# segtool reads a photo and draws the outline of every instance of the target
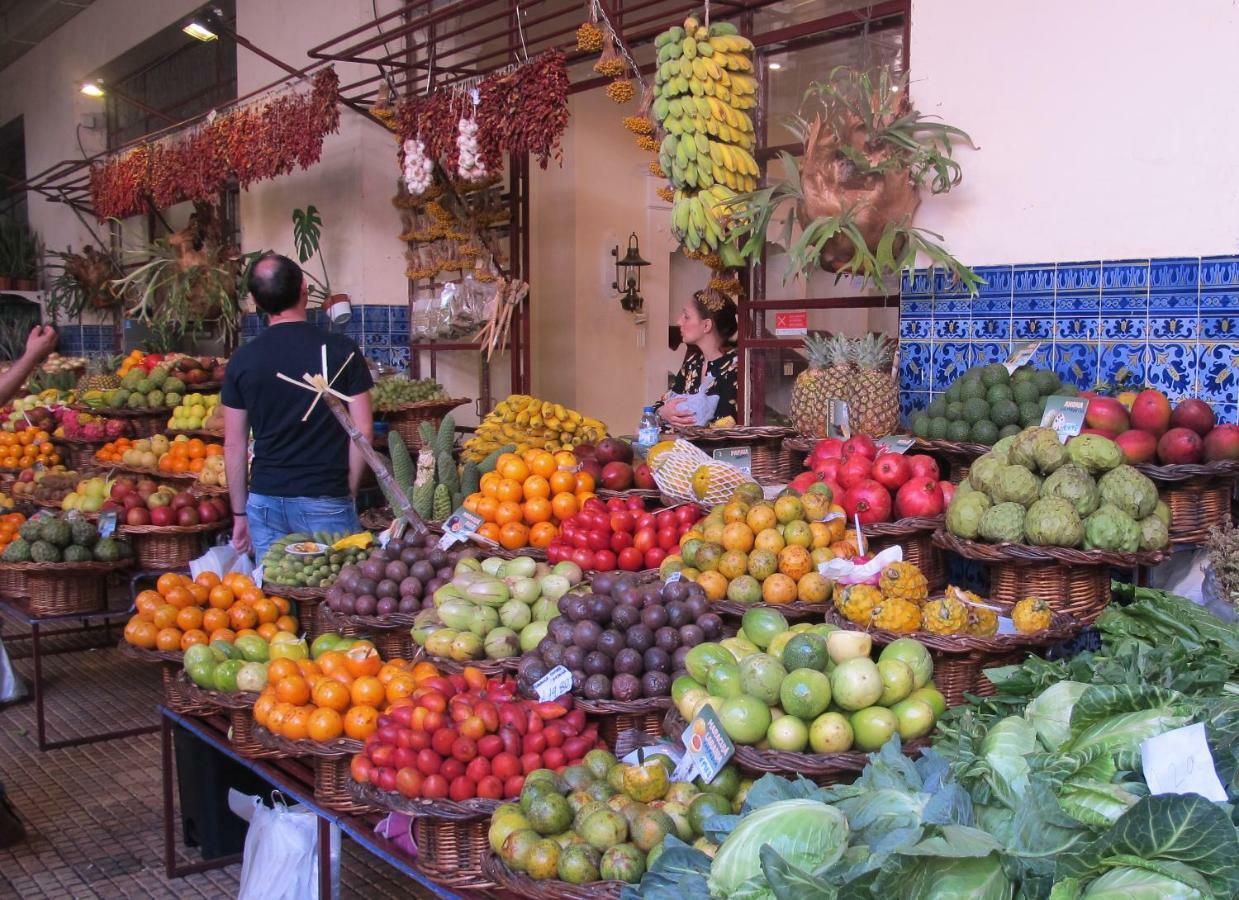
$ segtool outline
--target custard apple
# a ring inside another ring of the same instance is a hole
[[[981,518],[991,505],[989,499],[985,494],[976,491],[962,495],[957,492],[947,510],[945,522],[949,533],[974,541],[978,536]]]
[[[1074,506],[1070,501],[1057,497],[1044,497],[1030,505],[1024,520],[1025,533],[1028,544],[1069,547],[1078,546],[1083,537],[1083,523]]]
[[[1071,502],[1080,516],[1087,516],[1094,512],[1100,504],[1100,497],[1097,485],[1091,475],[1083,468],[1073,463],[1068,463],[1047,477],[1041,488],[1041,497],[1060,497]]]
[[[129,556],[128,545],[114,538],[103,538],[96,543],[93,549],[93,553],[95,560],[103,562],[116,562]]]
[[[58,548],[63,548],[69,545],[72,540],[71,528],[68,522],[57,518],[47,518],[41,524],[39,530],[39,539],[53,545]]]
[[[1025,429],[1016,436],[1008,451],[1009,463],[1022,466],[1032,471],[1048,475],[1065,463],[1067,459],[1066,451],[1057,434],[1053,429],[1038,426]]]
[[[1113,504],[1135,519],[1143,519],[1153,514],[1158,504],[1158,496],[1155,484],[1147,477],[1131,466],[1123,464],[1101,476],[1098,485],[1102,502]]]
[[[31,561],[41,563],[53,563],[62,561],[61,552],[57,546],[49,542],[42,540],[36,540],[30,547]]]
[[[1140,541],[1140,551],[1153,551],[1162,549],[1169,544],[1169,536],[1167,527],[1157,515],[1150,515],[1139,521],[1141,534]]]
[[[1110,504],[1104,504],[1085,520],[1083,549],[1094,549],[1127,552],[1136,552],[1139,548],[1141,536],[1141,527],[1133,518],[1117,507]]]
[[[70,545],[63,550],[63,561],[67,563],[85,562],[89,562],[93,559],[91,551],[86,547],[78,545]]]
[[[1013,464],[1003,467],[994,478],[990,498],[996,503],[1014,502],[1026,507],[1031,505],[1039,497],[1041,481],[1033,472],[1022,466]]]
[[[980,492],[989,494],[993,487],[993,480],[1005,464],[1004,460],[1000,459],[991,452],[983,455],[973,462],[970,467],[968,480],[971,487]]]
[[[1025,509],[1021,504],[1014,502],[1002,502],[985,510],[981,518],[978,531],[981,539],[992,543],[1006,542],[1021,543],[1024,538],[1024,527]]]
[[[30,543],[24,539],[19,537],[11,541],[0,556],[0,560],[7,562],[31,562],[31,552]]]
[[[1171,522],[1171,512],[1169,506],[1164,502],[1159,500],[1154,510],[1153,515],[1160,519],[1168,529]]]
[[[18,530],[19,537],[30,543],[40,540],[41,522],[44,517],[38,518],[33,518],[21,524]]]
[[[1123,463],[1123,452],[1115,442],[1101,435],[1084,434],[1071,438],[1066,447],[1068,456],[1071,462],[1081,466],[1094,475],[1109,471]]]
[[[72,544],[88,548],[93,547],[98,538],[98,531],[96,526],[88,520],[81,518],[77,518],[70,521],[71,540]]]
[[[1009,462],[1009,454],[1011,446],[1018,435],[1018,430],[1016,433],[1003,437],[994,444],[990,452],[995,456],[999,458],[1005,463]]]

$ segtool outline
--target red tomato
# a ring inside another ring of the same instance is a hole
[[[646,551],[657,544],[657,532],[651,527],[644,527],[638,529],[633,536],[633,547],[643,554]]]

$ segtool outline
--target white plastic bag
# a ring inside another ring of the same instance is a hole
[[[318,876],[317,815],[301,806],[287,807],[278,793],[273,794],[274,807],[268,808],[259,796],[251,796],[229,789],[229,805],[234,813],[249,822],[244,848],[237,900],[318,900]],[[331,828],[332,896],[338,896],[339,830],[334,824]]]
[[[230,543],[210,548],[207,552],[189,563],[190,577],[196,579],[198,575],[204,572],[211,572],[221,578],[231,572],[237,572],[244,575],[251,576],[254,570],[254,563],[247,554],[239,553]]]
[[[2,641],[0,641],[0,704],[9,703],[23,698],[26,694],[26,689],[24,684],[13,668]]]
[[[665,399],[668,404],[674,403],[678,400],[682,401],[677,408],[681,411],[687,411],[693,414],[696,426],[706,426],[712,421],[720,399],[717,395],[707,394],[708,389],[714,385],[714,377],[708,374],[697,392],[690,394],[668,393]]]

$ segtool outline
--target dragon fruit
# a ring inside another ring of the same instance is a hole
[[[105,439],[105,426],[100,422],[96,421],[88,424],[82,427],[82,435],[83,439],[92,441]]]
[[[105,426],[105,436],[107,440],[114,440],[119,437],[127,435],[130,431],[128,421],[121,419],[107,419]]]

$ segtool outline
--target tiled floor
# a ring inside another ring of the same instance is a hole
[[[169,881],[164,877],[159,733],[40,753],[37,749],[33,701],[0,707],[0,779],[29,832],[27,842],[0,851],[0,898],[59,898],[236,897],[240,865]],[[127,659],[110,648],[44,657],[50,739],[155,723],[154,705],[162,698],[156,669]],[[373,898],[411,896],[413,885],[377,860],[345,841],[341,896]],[[27,642],[16,638],[22,628],[0,615],[7,648],[18,672],[29,682],[31,671]],[[197,860],[194,850],[183,854],[185,862]]]

